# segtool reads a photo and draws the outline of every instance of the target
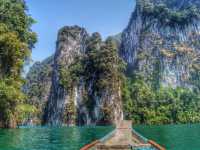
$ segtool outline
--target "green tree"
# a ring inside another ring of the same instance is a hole
[[[21,87],[23,83],[21,76],[23,66],[25,62],[30,55],[31,49],[34,45],[36,41],[36,35],[30,28],[34,21],[27,13],[27,8],[25,2],[22,0],[1,0],[0,3],[0,106],[1,110],[0,115],[0,127],[16,127],[16,123],[18,122],[19,114],[18,108],[23,108],[19,106],[25,103],[26,96],[21,92]]]
[[[118,55],[118,51],[116,43],[112,38],[108,38],[105,43],[102,47],[99,53],[97,60],[97,69],[99,73],[99,78],[98,83],[99,89],[104,89],[109,88],[114,90],[115,88],[116,90],[116,84],[114,83],[120,84],[123,78],[123,72],[125,68],[125,65],[121,58]]]
[[[159,124],[182,123],[195,123],[200,122],[200,94],[190,89],[186,88],[179,87],[175,88],[167,87],[161,87],[156,90],[147,82],[145,82],[143,78],[137,74],[132,77],[127,79],[123,87],[123,101],[125,117],[127,119],[132,119],[134,123],[139,124]]]

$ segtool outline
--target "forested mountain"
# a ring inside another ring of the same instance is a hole
[[[29,105],[34,105],[40,113],[38,114],[29,115],[29,118],[37,118],[45,124],[52,125],[60,125],[64,124],[69,125],[112,124],[123,119],[131,119],[136,124],[160,124],[179,123],[200,122],[200,27],[200,0],[137,0],[135,9],[125,30],[117,36],[112,36],[103,41],[99,33],[94,33],[90,36],[85,29],[78,26],[66,26],[59,30],[57,39],[55,55],[40,63],[36,63],[30,70],[26,79],[27,81],[23,89],[27,96]]]
[[[121,94],[120,92],[121,82],[120,78],[122,77],[120,65],[122,62],[118,55],[116,42],[110,38],[103,42],[99,33],[95,33],[90,36],[88,34],[84,29],[77,26],[65,27],[59,31],[58,36],[56,52],[54,58],[54,63],[52,79],[52,87],[46,109],[44,119],[44,123],[52,125],[60,125],[63,123],[71,125],[72,124],[84,125],[85,124],[99,124],[114,123],[118,120],[122,119],[122,109]]]
[[[137,0],[135,11],[133,13],[129,23],[122,35],[122,42],[120,51],[120,55],[127,64],[127,69],[126,74],[128,78],[124,94],[125,100],[125,117],[132,119],[138,123],[143,123],[156,124],[160,123],[199,122],[200,120],[199,110],[200,106],[200,99],[199,95],[200,85],[200,31],[200,4],[199,0]]]

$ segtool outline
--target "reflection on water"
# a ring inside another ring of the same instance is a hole
[[[167,149],[168,150],[200,150],[200,124],[192,124],[190,125],[175,125],[155,126],[138,126],[134,127],[135,129],[149,139],[153,139],[154,140],[160,144],[165,146]]]
[[[113,127],[73,127],[53,128],[38,127],[36,128],[31,128],[9,129],[0,129],[0,150],[76,150],[80,149],[80,147],[94,140],[101,138],[113,129]]]
[[[34,128],[30,128],[10,129],[0,129],[0,150],[78,150],[84,145],[102,137],[111,131],[114,127],[71,127],[55,128],[39,127]],[[191,125],[177,125],[155,126],[138,126],[134,127],[136,130],[149,139],[151,139],[166,147],[169,150],[200,150],[200,124],[195,124]]]

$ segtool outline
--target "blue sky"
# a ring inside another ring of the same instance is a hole
[[[55,46],[57,35],[58,30],[62,27],[68,25],[78,25],[82,27],[86,28],[89,33],[95,32],[99,32],[105,38],[110,35],[114,35],[122,31],[127,25],[131,14],[133,10],[135,5],[134,0],[26,0],[29,10],[29,14],[38,22],[33,25],[32,29],[38,34],[38,42],[32,52],[32,57],[33,61],[40,61],[51,55],[55,52]]]

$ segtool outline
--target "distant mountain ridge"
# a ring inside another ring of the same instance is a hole
[[[39,119],[42,120],[43,113],[50,93],[50,89],[52,84],[52,79],[53,65],[54,59],[53,61],[54,56],[50,56],[43,61],[34,63],[32,67],[30,69],[26,76],[26,82],[24,86],[23,85],[23,90],[28,96],[28,103],[32,104],[37,107],[40,112],[39,115]]]

